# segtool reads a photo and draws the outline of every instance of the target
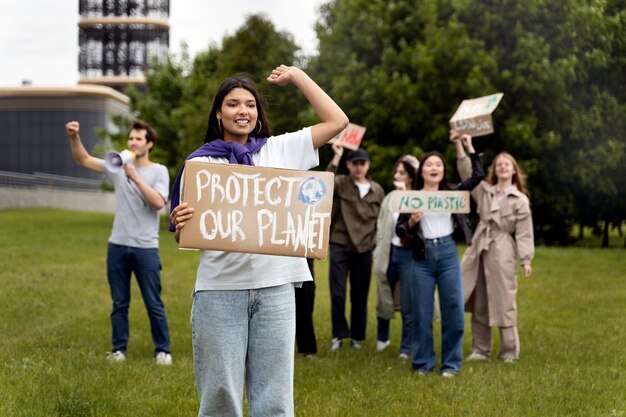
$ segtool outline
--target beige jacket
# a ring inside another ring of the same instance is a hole
[[[534,254],[534,241],[532,217],[528,198],[514,186],[510,187],[502,199],[495,198],[496,186],[483,182],[471,192],[477,204],[477,209],[480,220],[473,237],[472,244],[463,255],[461,265],[464,291],[465,309],[471,312],[474,308],[472,295],[480,274],[484,274],[487,290],[490,326],[509,327],[517,324],[516,296],[517,290],[517,268],[519,259],[523,265],[531,264]]]
[[[381,204],[380,210],[377,221],[376,233],[376,246],[373,252],[373,262],[377,288],[377,317],[389,320],[394,318],[395,307],[391,289],[387,277],[387,272],[389,261],[391,246],[391,241],[395,228],[395,224],[393,214],[389,208],[390,194],[387,194]]]

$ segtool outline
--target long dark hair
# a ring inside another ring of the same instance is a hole
[[[247,90],[254,96],[256,103],[258,116],[256,125],[251,134],[255,137],[268,137],[271,135],[270,124],[262,105],[261,100],[253,81],[248,76],[242,75],[237,75],[232,77],[225,79],[220,86],[214,98],[210,113],[209,114],[207,132],[206,130],[204,142],[207,143],[217,138],[223,138],[223,130],[217,119],[217,112],[220,108],[226,95],[232,90],[236,88],[242,88]]]
[[[399,165],[402,165],[405,171],[411,180],[411,186],[413,187],[415,184],[418,169],[419,165],[419,161],[414,156],[410,155],[404,155],[400,157],[394,165],[393,170],[394,175]]]
[[[450,190],[451,188],[447,181],[447,174],[445,160],[443,156],[440,152],[432,151],[425,154],[423,158],[420,161],[419,167],[417,171],[417,175],[415,178],[413,189],[416,190],[422,190],[424,186],[424,180],[422,174],[423,167],[425,161],[431,157],[438,157],[443,163],[443,177],[439,185],[439,190]]]

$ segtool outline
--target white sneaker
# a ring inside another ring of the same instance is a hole
[[[351,339],[351,347],[355,349],[361,349],[361,342],[354,339]]]
[[[162,352],[158,352],[155,359],[157,364],[160,365],[168,366],[172,365],[172,358],[171,354],[164,352],[160,351]]]
[[[466,361],[470,362],[473,361],[485,361],[489,360],[489,357],[483,354],[476,352],[472,352],[466,359]]]
[[[409,359],[409,355],[405,353],[400,353],[399,355],[399,359],[403,361],[405,361]]]
[[[126,356],[124,352],[119,350],[117,351],[111,352],[107,354],[107,359],[111,362],[123,362],[126,360]]]
[[[517,359],[513,358],[505,358],[507,359],[503,359],[504,364],[505,363],[512,364],[517,362]]]
[[[390,347],[390,340],[384,341],[377,340],[377,351],[380,352],[384,351],[389,345]]]
[[[332,341],[331,347],[331,351],[335,351],[341,348],[342,344],[342,340],[338,338],[333,338]]]
[[[441,376],[445,378],[453,378],[457,376],[458,375],[453,372],[449,371],[445,371],[441,373]]]

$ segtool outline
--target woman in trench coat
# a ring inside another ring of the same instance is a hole
[[[495,157],[485,180],[471,192],[476,203],[480,220],[473,236],[472,243],[462,257],[461,268],[464,290],[465,310],[471,313],[472,351],[466,360],[473,361],[490,359],[492,344],[492,327],[499,327],[501,340],[499,358],[506,362],[514,362],[519,359],[520,345],[517,324],[517,314],[516,297],[518,285],[516,272],[519,258],[526,278],[532,274],[531,264],[534,254],[533,226],[530,205],[522,173],[514,157],[503,151]],[[465,136],[452,131],[451,138],[458,148],[462,146],[459,142],[464,140]],[[457,165],[462,178],[468,176],[467,164],[460,160]]]

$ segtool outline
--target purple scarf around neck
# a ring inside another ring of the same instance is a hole
[[[254,166],[252,155],[258,152],[265,144],[268,138],[259,138],[249,137],[246,144],[242,145],[237,142],[226,142],[221,139],[215,139],[212,141],[204,144],[188,156],[185,161],[198,157],[221,157],[228,158],[230,164],[240,164]],[[180,203],[180,183],[185,163],[184,161],[174,182],[171,194],[170,209],[170,214]],[[175,232],[175,227],[170,221],[169,230]]]

